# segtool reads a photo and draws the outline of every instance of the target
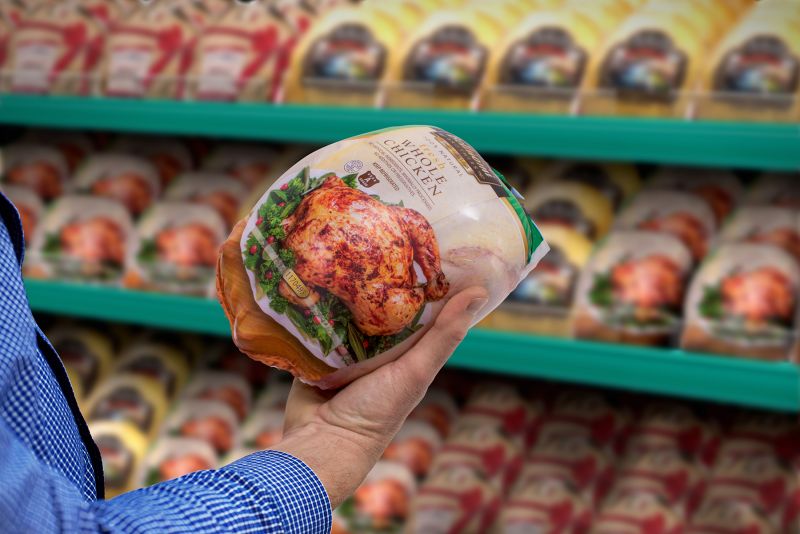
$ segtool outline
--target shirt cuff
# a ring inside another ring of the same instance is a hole
[[[246,478],[268,489],[283,524],[285,533],[294,533],[329,534],[332,526],[332,515],[331,506],[326,490],[315,473],[302,461],[286,453],[268,450],[251,454],[221,469],[221,471],[234,471],[238,476]]]

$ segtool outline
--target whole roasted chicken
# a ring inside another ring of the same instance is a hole
[[[413,209],[386,205],[363,192],[348,186],[337,176],[331,176],[318,188],[307,195],[292,215],[284,219],[283,226],[286,236],[285,245],[294,252],[296,258],[295,273],[310,287],[327,291],[341,299],[353,314],[356,326],[366,335],[391,335],[399,332],[412,321],[426,301],[441,300],[450,286],[441,268],[439,250],[433,230],[425,218]],[[316,290],[306,299],[300,301],[286,283],[281,281],[280,293],[291,301],[302,306],[314,303],[320,298]],[[414,268],[415,262],[419,265],[426,280],[424,285],[419,285]]]

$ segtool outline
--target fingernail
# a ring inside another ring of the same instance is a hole
[[[478,314],[486,305],[488,301],[488,298],[474,298],[469,304],[465,310],[473,316]]]

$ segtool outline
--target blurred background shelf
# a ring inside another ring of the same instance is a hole
[[[0,124],[66,128],[96,129],[159,134],[194,135],[288,142],[327,143],[360,133],[402,124],[428,124],[441,127],[463,137],[480,151],[522,155],[583,158],[708,166],[738,167],[745,169],[796,171],[800,166],[800,125],[742,122],[690,121],[674,119],[654,119],[520,115],[497,113],[279,105],[260,103],[221,103],[131,100],[50,96],[2,95],[0,99]]]
[[[449,362],[449,366],[529,377],[535,377],[662,394],[792,412],[800,411],[800,367],[790,363],[773,363],[685,353],[679,350],[641,348],[474,329]],[[230,335],[228,324],[216,300],[130,291],[104,287],[35,280],[27,280],[26,285],[32,309],[36,311],[224,336]]]

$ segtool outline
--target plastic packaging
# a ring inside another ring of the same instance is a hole
[[[519,534],[536,532],[581,534],[587,532],[591,521],[592,511],[580,494],[574,487],[565,481],[557,478],[542,477],[526,479],[524,483],[517,484],[502,506],[493,532],[505,534]]]
[[[144,376],[156,380],[162,387],[169,399],[174,399],[176,395],[185,385],[189,372],[189,367],[181,354],[172,347],[162,344],[144,341],[132,345],[123,352],[115,367],[116,374],[121,375],[128,374],[138,376]]]
[[[106,498],[111,498],[137,488],[140,477],[140,472],[147,449],[147,437],[133,424],[126,421],[98,421],[89,423],[89,431],[100,452],[102,461]]]
[[[148,160],[158,171],[161,184],[164,188],[182,173],[190,170],[192,166],[192,155],[186,143],[178,139],[166,137],[148,136],[125,136],[115,144],[114,150]]]
[[[223,455],[240,446],[240,436],[239,425],[236,413],[226,404],[220,401],[212,400],[187,400],[180,403],[165,423],[165,431],[166,435],[200,439],[210,444],[218,454]]]
[[[402,465],[391,462],[380,461],[373,468],[351,498],[345,501],[337,510],[337,514],[353,532],[400,532],[409,513],[410,502],[416,490],[416,482],[411,472]]]
[[[246,186],[234,179],[223,174],[200,172],[182,174],[175,180],[167,190],[164,197],[166,201],[189,202],[206,205],[216,210],[230,228],[234,225],[239,214],[241,204],[247,192]]]
[[[421,478],[427,475],[432,465],[435,455],[442,444],[442,438],[431,424],[420,420],[409,420],[402,427],[385,451],[383,458],[406,466],[416,477]]]
[[[116,200],[123,204],[129,211],[133,217],[138,217],[158,198],[161,192],[161,188],[158,170],[146,159],[122,153],[105,153],[92,156],[86,160],[76,173],[74,181],[74,188],[77,192],[91,194]]]
[[[686,191],[696,195],[704,200],[713,211],[718,225],[731,213],[741,199],[743,189],[740,181],[732,172],[720,169],[703,169],[679,167],[663,167],[654,174],[647,185],[649,189],[660,190]]]
[[[156,443],[144,461],[141,485],[148,486],[160,482],[176,478],[195,471],[213,469],[217,467],[219,460],[215,451],[209,444],[202,440],[189,438],[162,437]]]
[[[184,392],[185,399],[217,400],[225,403],[233,409],[239,421],[243,421],[250,410],[252,393],[249,385],[244,378],[232,373],[205,371],[195,375]]]
[[[72,372],[75,381],[79,383],[84,394],[90,394],[95,386],[106,378],[111,370],[113,363],[113,345],[110,339],[98,330],[73,324],[63,324],[48,330],[47,336],[67,370]]]
[[[2,149],[3,163],[3,180],[4,184],[26,187],[34,191],[43,201],[47,202],[64,193],[68,186],[69,168],[66,160],[57,149],[44,145],[21,143],[7,146]]]
[[[2,185],[2,191],[11,201],[19,212],[24,237],[27,244],[31,244],[35,235],[36,229],[44,214],[44,205],[39,196],[33,191],[25,187],[10,185]]]
[[[325,147],[301,160],[277,180],[225,242],[220,253],[217,280],[218,294],[232,327],[234,343],[245,353],[268,364],[290,371],[303,380],[325,388],[338,387],[398,357],[428,329],[449,295],[474,284],[488,288],[489,302],[476,318],[476,323],[498,305],[549,249],[536,228],[508,188],[474,150],[452,134],[430,127],[400,127],[366,134]]]
[[[157,380],[142,376],[129,375],[113,377],[98,385],[87,400],[86,405],[87,421],[127,421],[131,423],[149,438],[154,437],[162,422],[167,409],[168,400],[162,386]]]

